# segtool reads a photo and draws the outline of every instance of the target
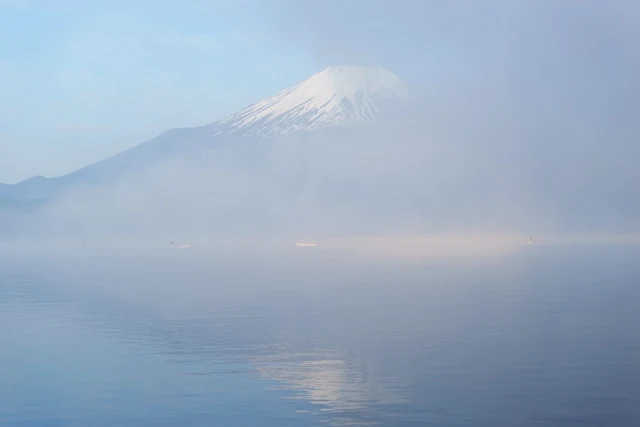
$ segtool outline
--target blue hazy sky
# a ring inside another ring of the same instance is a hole
[[[265,20],[239,2],[185,1],[181,2],[143,1],[78,1],[0,0],[0,171],[0,182],[14,182],[36,174],[51,176],[65,173],[141,142],[168,128],[206,124],[307,77],[316,67],[308,54],[291,46],[281,46],[272,36]]]
[[[640,73],[640,2],[629,0],[463,0],[452,2],[433,0],[327,0],[316,2],[297,0],[180,0],[0,0],[0,182],[15,182],[36,174],[55,177],[145,141],[168,128],[207,124],[297,82],[328,65],[351,63],[385,66],[425,93],[434,106],[456,105],[471,110],[491,110],[507,124],[517,124],[524,134],[578,141],[586,135],[606,144],[610,136],[636,144],[640,90],[637,77]],[[456,90],[463,95],[464,102],[455,99]],[[467,120],[460,112],[460,122]]]

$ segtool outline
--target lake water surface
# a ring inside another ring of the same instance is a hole
[[[0,262],[0,426],[316,426],[321,425],[444,426],[640,426],[640,250],[635,247],[576,247],[535,247],[509,257],[467,261],[435,260],[409,262],[342,258],[320,251],[224,256],[203,251],[162,251],[122,255],[87,249],[84,253],[32,257],[4,254]]]

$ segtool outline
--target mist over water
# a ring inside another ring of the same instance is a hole
[[[174,240],[184,238],[324,238],[422,234],[426,233],[567,234],[628,234],[636,232],[638,217],[635,213],[633,191],[619,176],[631,172],[624,168],[603,175],[575,164],[574,155],[558,153],[553,165],[530,150],[535,141],[520,142],[518,131],[505,132],[497,116],[489,124],[466,120],[463,131],[453,118],[441,117],[422,123],[417,112],[390,119],[370,128],[347,128],[308,135],[214,143],[208,148],[186,145],[181,153],[148,168],[129,173],[114,181],[101,184],[71,186],[55,199],[28,213],[3,210],[5,234],[27,237],[101,239],[108,237]],[[611,165],[612,152],[593,161]]]

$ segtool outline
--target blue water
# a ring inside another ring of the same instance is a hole
[[[195,251],[178,251],[117,255],[88,250],[82,254],[4,256],[0,262],[0,426],[316,426],[321,425],[444,426],[640,426],[640,250],[631,246],[610,248],[536,248],[506,258],[459,262],[438,260],[415,262],[344,259],[326,254],[279,253],[268,256],[227,256]]]

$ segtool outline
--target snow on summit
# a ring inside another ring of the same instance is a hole
[[[409,94],[402,80],[394,74],[379,67],[347,66],[336,66],[327,68],[313,75],[306,80],[275,95],[248,107],[216,123],[216,134],[260,135],[287,134],[303,131],[316,131],[333,125],[366,122],[376,118],[380,112],[380,108],[385,102],[409,99]]]

